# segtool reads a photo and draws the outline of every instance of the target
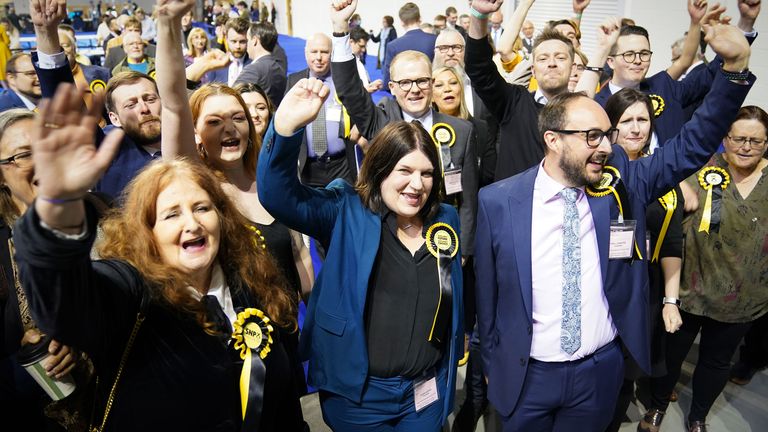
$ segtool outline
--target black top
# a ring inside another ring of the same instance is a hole
[[[535,102],[532,94],[524,87],[507,83],[500,75],[492,59],[493,51],[488,41],[475,39],[468,37],[466,51],[466,72],[470,79],[473,89],[499,122],[500,136],[495,173],[495,182],[524,171],[540,162],[544,157],[543,145],[538,130],[538,115],[543,105]]]
[[[385,217],[382,224],[381,243],[371,275],[364,319],[366,331],[369,362],[369,375],[377,377],[388,377],[401,376],[411,378],[420,376],[423,372],[437,363],[442,356],[444,345],[428,341],[438,303],[440,290],[437,269],[436,258],[428,252],[425,243],[413,256],[397,237],[397,224],[395,214],[390,212]]]
[[[143,321],[124,369],[107,425],[109,431],[176,430],[239,431],[241,420],[238,384],[241,362],[232,349],[219,337],[207,334],[192,318],[171,309],[153,295],[136,269],[125,262],[114,260],[90,261],[89,254],[96,230],[94,209],[87,204],[88,236],[82,240],[62,240],[41,227],[38,215],[31,209],[18,222],[14,231],[20,275],[33,315],[41,329],[63,343],[81,349],[90,355],[102,382],[110,384],[100,386],[97,401],[105,401],[143,297],[150,298]],[[300,431],[303,427],[301,408],[295,393],[293,379],[279,328],[274,329],[272,350],[265,359],[266,377],[260,431]],[[235,308],[258,307],[258,302],[246,291],[233,290],[232,295]]]

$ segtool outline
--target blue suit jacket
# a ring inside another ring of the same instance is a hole
[[[384,85],[384,89],[388,89],[387,84],[390,80],[389,71],[390,65],[395,56],[403,51],[412,50],[420,51],[429,57],[431,62],[434,57],[434,49],[437,36],[425,32],[420,29],[416,29],[407,32],[402,36],[388,43],[386,49],[384,63],[382,67],[382,77]]]
[[[106,68],[100,66],[92,65],[80,65],[84,76],[89,85],[95,80],[101,80],[106,84],[111,77],[110,71]]]
[[[475,253],[477,312],[484,369],[489,381],[488,398],[503,416],[509,416],[516,407],[526,375],[532,339],[532,290],[531,235],[534,182],[539,168],[535,166],[527,171],[484,188],[480,191]],[[630,162],[622,148],[615,144],[608,164],[617,168],[626,187],[633,215],[637,218],[636,242],[645,245],[645,206],[698,170],[717,149],[754,81],[752,76],[749,86],[734,84],[718,73],[710,93],[691,121],[685,124],[680,133],[649,157]],[[604,197],[588,197],[597,237],[602,275],[603,289],[613,321],[625,346],[636,361],[647,373],[650,369],[648,306],[648,273],[646,260],[608,260],[610,221],[618,218],[618,209],[612,194]]]
[[[217,82],[227,84],[228,82],[228,72],[229,66],[213,70],[205,74],[203,82],[206,83],[210,83]],[[251,63],[251,59],[246,55],[243,67],[247,66]]]
[[[290,137],[281,137],[271,125],[264,139],[258,162],[257,181],[260,201],[270,214],[289,227],[318,239],[327,249],[326,260],[313,288],[302,331],[300,349],[303,356],[309,359],[309,384],[359,402],[368,376],[368,361],[364,317],[364,312],[370,277],[380,244],[381,217],[364,206],[354,188],[343,180],[335,180],[324,189],[315,189],[301,185],[296,174],[296,165],[302,141],[303,129]],[[447,370],[447,388],[438,389],[443,406],[443,420],[452,412],[456,378],[457,363],[463,351],[462,275],[459,253],[451,266],[452,304],[452,329],[450,345],[440,364],[441,371]],[[435,220],[448,223],[458,232],[458,216],[454,208],[443,204]]]
[[[9,89],[2,89],[0,92],[0,112],[14,108],[27,108],[23,101],[19,97],[15,92]]]

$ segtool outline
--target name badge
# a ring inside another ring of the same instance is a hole
[[[609,259],[627,259],[632,258],[636,226],[637,221],[633,220],[626,220],[620,221],[612,219],[610,228]]]
[[[326,119],[332,121],[339,121],[341,120],[342,110],[340,106],[334,104],[334,105],[326,107]]]
[[[414,381],[414,405],[417,412],[419,412],[439,400],[439,395],[437,389],[436,379],[434,371],[429,371],[420,378]]]
[[[463,190],[461,182],[461,168],[457,169],[445,170],[444,177],[446,194],[449,195],[462,192]]]

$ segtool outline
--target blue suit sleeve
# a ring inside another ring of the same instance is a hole
[[[484,193],[481,191],[479,200],[475,241],[474,260],[476,279],[476,306],[477,322],[481,348],[481,355],[487,376],[490,369],[490,355],[492,348],[496,345],[495,330],[496,306],[498,302],[498,286],[496,278],[496,263],[493,248],[493,236],[487,210],[483,198]]]

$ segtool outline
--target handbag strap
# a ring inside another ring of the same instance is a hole
[[[99,427],[92,427],[89,429],[93,432],[102,432],[104,429],[114,401],[115,395],[123,370],[139,329],[145,318],[143,310],[138,312],[133,328],[123,352],[115,378],[109,393],[101,424]],[[98,376],[97,378],[96,385],[98,389]]]
[[[13,239],[9,237],[8,240],[8,246],[13,275],[14,284],[19,308],[19,312],[20,318],[24,331],[36,328],[36,326],[31,316],[26,295],[20,283],[18,268],[15,259],[15,248]]]

